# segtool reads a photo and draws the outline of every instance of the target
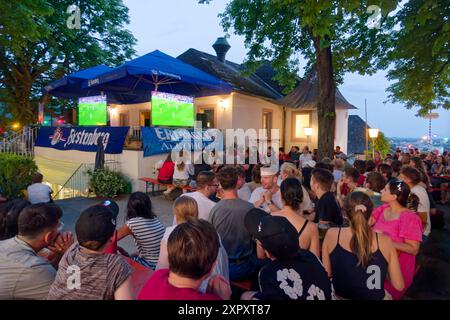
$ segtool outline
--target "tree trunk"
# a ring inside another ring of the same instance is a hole
[[[313,39],[316,51],[316,73],[318,78],[319,94],[317,107],[318,117],[318,159],[319,161],[324,157],[333,157],[335,130],[335,122],[336,118],[335,105],[335,87],[332,63],[332,57],[331,46],[320,48],[320,39],[317,37]]]

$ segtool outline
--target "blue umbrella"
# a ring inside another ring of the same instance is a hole
[[[130,61],[110,71],[101,74],[96,77],[83,81],[82,88],[86,90],[92,89],[108,93],[135,95],[146,98],[150,96],[150,91],[160,91],[182,95],[201,96],[228,93],[232,91],[232,87],[227,83],[178,59],[172,57],[162,52],[155,50],[155,51]]]
[[[109,71],[113,69],[105,65],[99,65],[94,67],[93,67],[76,72],[68,75],[51,83],[44,87],[44,91],[54,96],[65,98],[77,98],[81,96],[93,95],[100,94],[100,92],[95,90],[90,90],[82,89],[81,85],[83,81],[94,78],[104,73]]]

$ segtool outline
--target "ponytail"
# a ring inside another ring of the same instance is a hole
[[[373,204],[369,197],[365,193],[359,192],[352,192],[346,199],[344,209],[349,220],[352,233],[352,237],[350,241],[350,245],[351,251],[358,257],[358,266],[366,267],[371,259],[372,253],[373,232],[369,223],[373,208]]]
[[[410,192],[408,197],[406,207],[410,210],[417,212],[420,201],[420,200],[417,195],[413,194],[415,193]]]

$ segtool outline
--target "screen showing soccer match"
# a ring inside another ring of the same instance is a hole
[[[107,124],[107,103],[106,96],[93,96],[89,97],[84,97],[79,99],[78,110],[78,126],[98,126]]]
[[[194,101],[193,97],[172,94],[160,92],[152,92],[151,108],[151,113],[152,125],[157,126],[167,126],[190,127],[194,126]]]

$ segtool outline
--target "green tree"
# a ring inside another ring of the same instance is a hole
[[[394,34],[395,46],[387,57],[394,65],[388,73],[388,79],[396,81],[387,89],[391,92],[390,101],[404,103],[408,109],[419,107],[418,114],[423,115],[434,109],[441,107],[450,109],[449,97],[450,73],[450,23],[449,19],[450,9],[450,2],[446,0],[409,0],[395,17],[400,29]]]
[[[12,1],[0,1],[0,104],[3,104],[4,111],[12,114],[15,121],[25,124],[35,122],[38,102],[48,103],[50,97],[41,93],[44,86],[50,82],[70,72],[100,64],[116,65],[133,56],[134,52],[133,46],[136,41],[132,34],[124,26],[129,23],[128,8],[124,6],[121,0],[46,0],[24,0],[19,3]],[[79,6],[81,13],[81,29],[72,29],[67,26],[67,21],[71,15],[67,11],[68,7],[74,3]],[[50,102],[57,105],[62,103]]]
[[[380,152],[382,156],[384,156],[389,153],[391,152],[391,145],[389,139],[385,136],[383,132],[380,131],[378,136],[376,140],[375,141],[375,150]],[[372,144],[372,140],[369,140],[368,148],[369,148],[366,152],[367,159],[372,158],[373,150]]]
[[[236,34],[244,36],[248,51],[246,63],[249,71],[255,70],[263,59],[272,61],[273,67],[279,72],[275,79],[292,90],[298,70],[298,57],[302,56],[307,62],[307,73],[314,68],[317,75],[319,86],[319,99],[317,107],[319,123],[318,144],[319,157],[332,156],[334,145],[335,119],[335,95],[336,85],[341,83],[345,72],[357,72],[370,75],[388,66],[384,56],[390,45],[390,33],[394,20],[386,14],[396,8],[398,1],[394,0],[368,1],[349,0],[333,1],[301,0],[231,0],[223,13],[219,15],[222,19],[222,25],[226,32],[233,30]],[[367,22],[370,15],[367,10],[370,5],[379,5],[383,17],[379,28],[369,28]],[[199,3],[208,3],[210,0],[200,0]]]

